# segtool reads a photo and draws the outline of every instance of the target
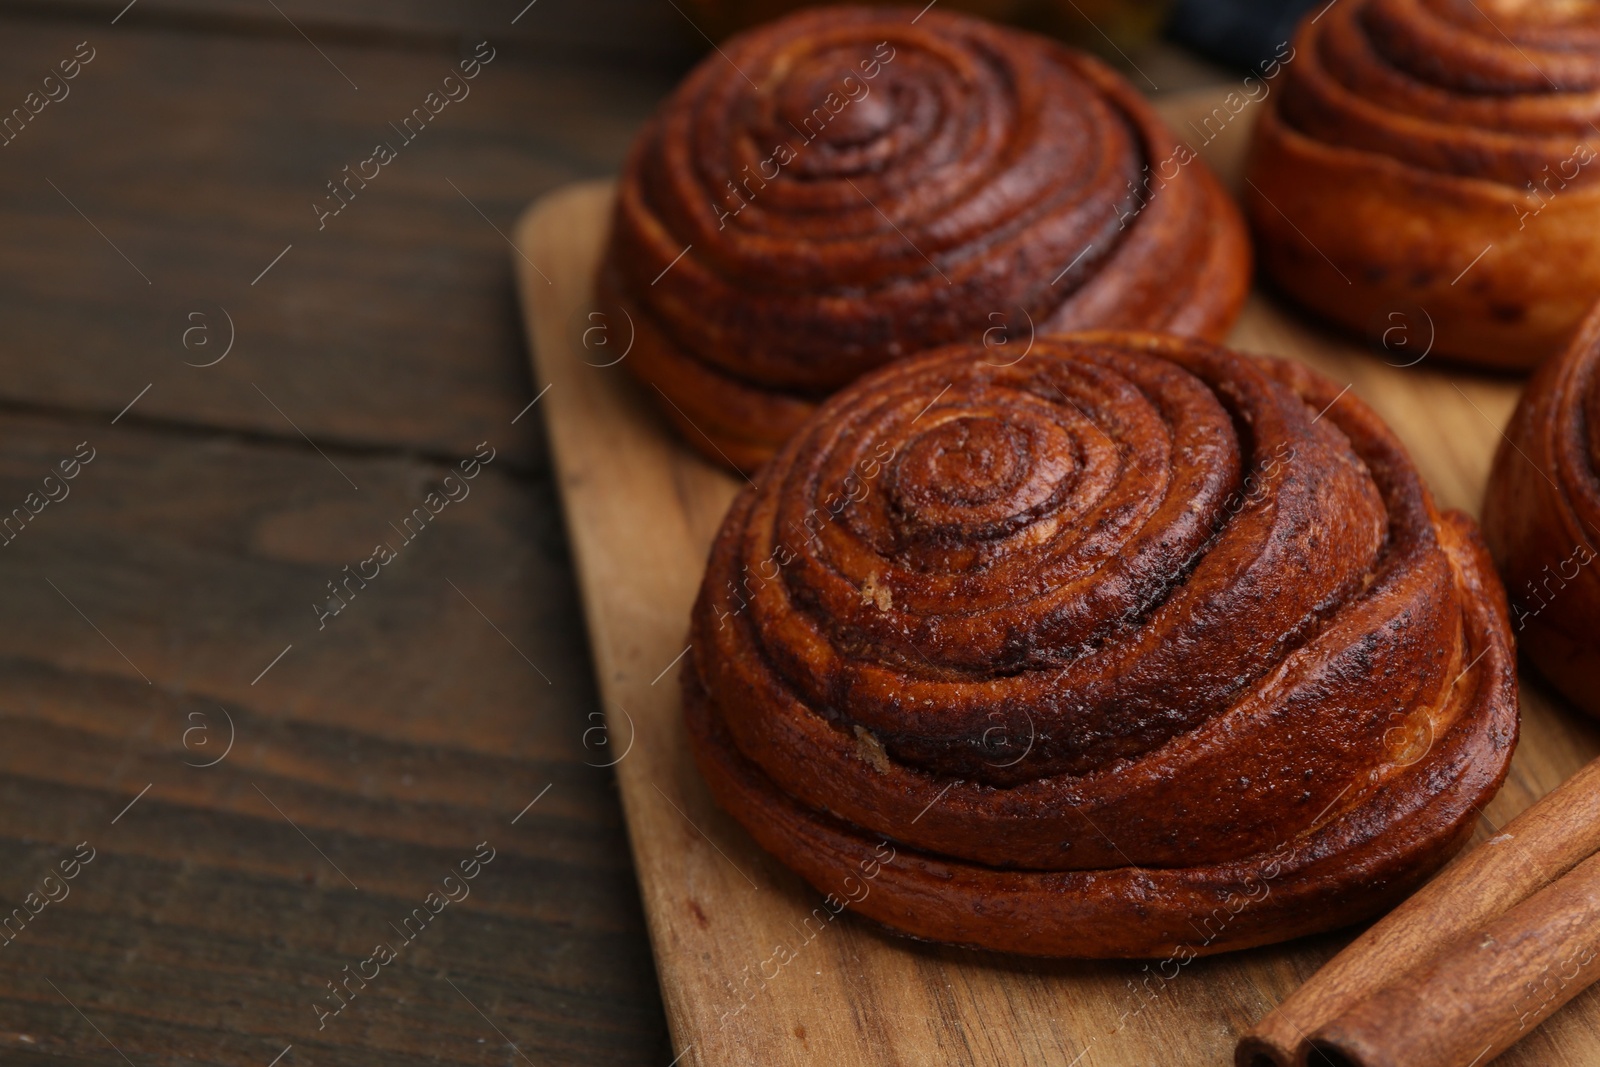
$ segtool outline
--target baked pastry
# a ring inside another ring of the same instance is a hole
[[[996,367],[980,345],[955,346],[875,371],[827,401],[734,503],[717,537],[691,623],[692,650],[681,675],[690,745],[715,798],[762,846],[817,887],[892,928],[923,938],[1024,954],[1099,957],[1195,956],[1269,942],[1356,921],[1399,899],[1464,843],[1507,769],[1519,722],[1504,595],[1470,518],[1437,511],[1399,442],[1364,404],[1301,366],[1239,355],[1203,342],[1144,334],[1094,333],[1039,341],[1027,360]]]
[[[1346,0],[1320,5],[1302,22],[1276,91],[1266,99],[1246,166],[1245,203],[1265,271],[1291,298],[1339,324],[1375,336],[1400,322],[1412,337],[1434,337],[1433,352],[1493,367],[1527,369],[1562,347],[1600,292],[1600,188],[1595,148],[1600,135],[1600,8],[1590,4],[1522,2],[1518,0]]]
[[[1483,512],[1484,535],[1506,585],[1512,609],[1513,631],[1525,655],[1561,692],[1590,714],[1600,716],[1600,574],[1594,564],[1600,542],[1600,309],[1598,305],[1565,352],[1539,369],[1522,395],[1493,462]]]
[[[1098,326],[1150,329],[1220,339],[1234,320],[1248,289],[1251,268],[1243,220],[1204,165],[1178,144],[1131,85],[1097,61],[1040,37],[946,12],[841,7],[807,10],[732,39],[695,69],[642,131],[624,168],[600,285],[602,304],[623,309],[636,326],[629,362],[687,440],[711,458],[753,471],[829,393],[879,364],[941,344],[986,339],[1019,354],[1033,334]]]

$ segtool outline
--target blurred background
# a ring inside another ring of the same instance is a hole
[[[715,38],[794,4],[721,0],[21,0],[0,7],[0,518],[0,820],[0,1063],[271,1066],[671,1062],[552,476],[513,293],[507,232],[529,202],[562,183],[614,173],[641,121]],[[1133,0],[938,0],[1054,33],[1109,57],[1152,94],[1220,84],[1286,39],[1300,3]],[[381,940],[480,845],[495,853],[470,888],[373,979],[349,981]],[[408,537],[396,525],[450,476],[466,487],[423,533]],[[369,582],[350,577],[393,530],[400,557]],[[441,90],[449,97],[420,129],[401,124]],[[454,96],[443,85],[465,59],[478,70]],[[90,852],[62,895],[55,871]],[[66,459],[89,456],[67,484],[52,476]],[[473,456],[482,461],[470,481],[451,474]],[[372,177],[375,144],[393,147]]]
[[[1244,68],[1270,56],[1278,43],[1288,39],[1301,14],[1311,6],[1312,0],[942,0],[940,6],[1048,34],[1128,66],[1129,52],[1144,52],[1162,36],[1218,62]],[[685,0],[686,9],[709,35],[717,38],[799,8],[817,5],[800,0]],[[903,6],[922,7],[926,0],[911,0]]]

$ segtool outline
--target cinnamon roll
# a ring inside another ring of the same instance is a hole
[[[1244,198],[1265,272],[1296,301],[1353,331],[1377,331],[1398,314],[1423,311],[1432,328],[1435,352],[1492,367],[1526,369],[1562,347],[1600,292],[1600,187],[1596,148],[1600,135],[1600,7],[1585,3],[1531,3],[1524,0],[1343,0],[1318,8],[1301,23],[1279,87],[1263,109],[1247,164]]]
[[[1176,141],[1130,84],[1094,59],[1042,38],[934,9],[840,7],[805,11],[732,39],[693,71],[641,133],[625,166],[599,287],[602,303],[627,311],[637,337],[629,362],[688,441],[711,457],[750,470],[766,459],[821,399],[867,370],[918,351],[1006,327],[1018,336],[1091,327],[1145,328],[1217,339],[1231,326],[1249,287],[1248,241],[1241,218],[1203,163]]]
[[[691,621],[692,650],[681,675],[691,749],[716,799],[767,850],[836,902],[915,937],[1039,956],[1191,958],[1352,923],[1397,900],[1456,851],[1505,775],[1519,724],[1504,595],[1470,518],[1437,510],[1398,440],[1362,402],[1298,365],[1250,358],[1196,340],[1110,332],[1040,340],[1027,359],[999,367],[979,345],[953,346],[873,372],[827,401],[736,500],[718,534]]]
[[[1531,380],[1512,417],[1493,463],[1483,513],[1484,534],[1510,595],[1514,633],[1527,659],[1570,700],[1592,715],[1600,716],[1600,576],[1595,565],[1600,538],[1600,307],[1596,308],[1565,352],[1542,367]]]

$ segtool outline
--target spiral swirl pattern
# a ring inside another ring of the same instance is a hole
[[[1367,408],[1306,370],[1172,337],[1108,333],[1040,341],[1028,359],[998,368],[980,346],[957,346],[879,370],[831,399],[736,501],[719,532],[692,620],[692,663],[683,676],[691,738],[712,791],[763,845],[823,889],[881,839],[901,849],[860,909],[893,927],[925,937],[1038,955],[1151,956],[1197,940],[1191,921],[1255,878],[1272,891],[1195,951],[1215,952],[1354,921],[1432,871],[1465,839],[1480,804],[1499,786],[1515,740],[1516,704],[1503,596],[1468,518],[1437,512],[1402,448]]]
[[[1146,168],[1173,155],[1176,142],[1133,89],[1099,62],[1038,37],[934,9],[913,21],[906,9],[832,8],[802,12],[732,40],[694,69],[639,137],[624,170],[600,289],[641,324],[632,367],[670,402],[663,409],[710,456],[753,470],[826,395],[881,363],[954,340],[976,340],[1002,320],[1019,333],[1103,326],[1139,327],[1216,338],[1232,324],[1248,288],[1250,265],[1242,220],[1202,163],[1192,162],[1169,181],[1151,180]]]
[[[1600,505],[1600,311],[1598,307],[1564,353],[1541,368],[1526,388],[1495,457],[1484,506],[1484,533],[1510,595],[1514,633],[1530,661],[1566,696],[1590,714],[1600,717],[1600,619]]]
[[[1281,287],[1312,308],[1356,330],[1370,330],[1390,312],[1423,307],[1437,328],[1437,352],[1498,367],[1526,368],[1561,348],[1600,291],[1600,254],[1590,237],[1600,219],[1600,5],[1584,2],[1537,3],[1530,0],[1344,0],[1302,23],[1280,87],[1259,124],[1248,171],[1246,203],[1265,266]]]

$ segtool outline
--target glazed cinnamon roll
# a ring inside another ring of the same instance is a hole
[[[1397,439],[1363,403],[1300,366],[1242,356],[1203,342],[1143,334],[1091,333],[1039,341],[1027,359],[997,367],[980,345],[955,346],[875,371],[824,403],[733,505],[716,539],[692,620],[692,651],[681,674],[691,747],[716,799],[765,848],[835,902],[917,937],[1024,954],[1093,957],[1200,956],[1352,923],[1397,900],[1461,846],[1507,770],[1519,722],[1504,596],[1470,518],[1438,511]]]
[[[1600,311],[1597,307],[1564,353],[1541,368],[1523,393],[1494,460],[1483,512],[1484,533],[1509,592],[1514,634],[1526,656],[1562,693],[1590,714],[1600,716],[1600,576],[1595,565],[1600,539]]]
[[[805,11],[731,40],[694,70],[641,133],[625,166],[600,283],[602,303],[627,311],[638,337],[628,361],[690,443],[713,459],[753,470],[826,396],[870,368],[924,349],[1006,328],[1016,336],[1097,326],[1144,328],[1217,339],[1231,326],[1247,291],[1251,271],[1242,219],[1203,164],[1176,142],[1133,88],[1102,64],[1045,39],[937,10],[831,8]]]
[[[1303,305],[1353,330],[1375,332],[1400,313],[1428,320],[1437,353],[1499,368],[1529,368],[1562,346],[1600,292],[1600,189],[1596,147],[1600,132],[1600,7],[1585,3],[1531,3],[1524,0],[1343,0],[1318,9],[1301,24],[1277,93],[1269,98],[1255,133],[1243,194],[1264,268],[1277,285]]]

